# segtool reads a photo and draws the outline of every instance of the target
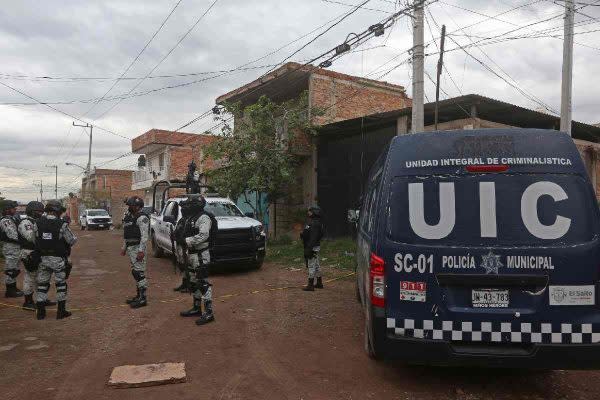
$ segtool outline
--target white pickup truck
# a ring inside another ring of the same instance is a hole
[[[257,269],[261,267],[264,259],[266,246],[265,235],[262,224],[249,216],[242,213],[232,200],[224,197],[206,197],[206,210],[214,214],[218,224],[218,231],[211,254],[214,264],[246,264]],[[172,253],[171,232],[181,217],[181,213],[179,203],[187,199],[183,197],[176,197],[168,200],[159,214],[152,215],[150,230],[153,257],[158,257]]]

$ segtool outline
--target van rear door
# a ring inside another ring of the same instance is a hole
[[[417,163],[426,167],[393,169],[389,177],[385,221],[384,245],[379,247],[381,255],[386,261],[386,315],[398,334],[408,330],[410,335],[435,339],[501,341],[521,340],[521,336],[513,336],[512,323],[554,323],[558,321],[587,322],[597,319],[596,285],[599,279],[598,207],[584,172],[578,169],[580,162],[573,153],[551,160],[530,157],[497,157],[489,153],[484,157],[463,158],[450,168],[441,168],[441,160],[454,155],[444,155]],[[513,164],[486,164],[486,159],[513,159]],[[529,138],[517,135],[511,139],[513,143]],[[472,335],[473,323],[478,326],[477,335]],[[438,166],[426,165],[430,160],[437,160]],[[481,324],[490,324],[487,333]],[[541,152],[543,148],[530,151]]]

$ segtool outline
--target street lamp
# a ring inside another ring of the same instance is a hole
[[[87,171],[87,168],[86,168],[74,163],[66,162],[65,165],[70,166],[74,166],[79,168],[83,170],[83,171]]]

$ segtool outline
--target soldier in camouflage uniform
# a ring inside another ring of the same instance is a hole
[[[16,279],[20,272],[19,268],[20,246],[18,238],[17,225],[18,221],[16,215],[16,211],[17,203],[9,200],[4,200],[2,212],[2,217],[0,220],[0,240],[2,243],[2,248],[5,264],[4,271],[6,288],[5,297],[12,298],[23,296],[23,292],[18,289]]]
[[[136,282],[137,295],[125,301],[132,308],[139,308],[147,305],[147,299],[146,294],[148,283],[146,276],[146,249],[149,233],[149,217],[141,211],[144,205],[143,200],[137,196],[132,196],[126,200],[128,211],[123,220],[124,238],[124,243],[121,254],[129,256],[132,274]]]
[[[24,301],[23,308],[29,310],[35,311],[35,303],[33,298],[33,294],[37,284],[37,275],[40,261],[39,252],[36,252],[35,226],[35,221],[41,217],[44,211],[44,206],[41,202],[33,201],[27,204],[26,211],[27,216],[21,220],[18,226],[18,235],[21,248],[20,258],[25,268],[23,283]],[[56,305],[56,302],[46,301],[46,306],[51,306]]]
[[[37,276],[37,290],[36,297],[37,319],[42,320],[46,315],[46,304],[52,273],[55,277],[56,293],[58,303],[57,314],[57,319],[62,319],[71,316],[71,312],[66,310],[67,288],[67,280],[71,271],[67,266],[67,260],[71,247],[76,243],[77,239],[61,216],[65,209],[59,201],[51,200],[46,205],[45,210],[47,214],[37,220],[34,229],[36,241],[36,249],[40,252],[41,260]]]
[[[185,219],[183,233],[176,235],[177,242],[188,254],[188,273],[193,299],[193,306],[190,310],[181,312],[180,315],[184,317],[201,316],[195,323],[200,326],[215,320],[212,307],[212,286],[208,281],[208,268],[211,260],[210,251],[217,227],[217,223],[215,217],[204,209],[206,202],[202,196],[197,196],[180,203],[182,214]]]
[[[308,220],[300,236],[301,240],[303,241],[304,253],[307,269],[308,267],[308,281],[307,286],[302,289],[305,291],[314,291],[315,288],[322,289],[323,285],[319,257],[321,239],[324,235],[324,228],[321,217],[321,210],[317,205],[308,209]],[[316,284],[314,281],[316,278]]]

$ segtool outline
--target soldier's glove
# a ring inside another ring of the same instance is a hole
[[[65,259],[65,278],[68,279],[72,270],[73,266],[71,261],[67,259],[66,261]]]

